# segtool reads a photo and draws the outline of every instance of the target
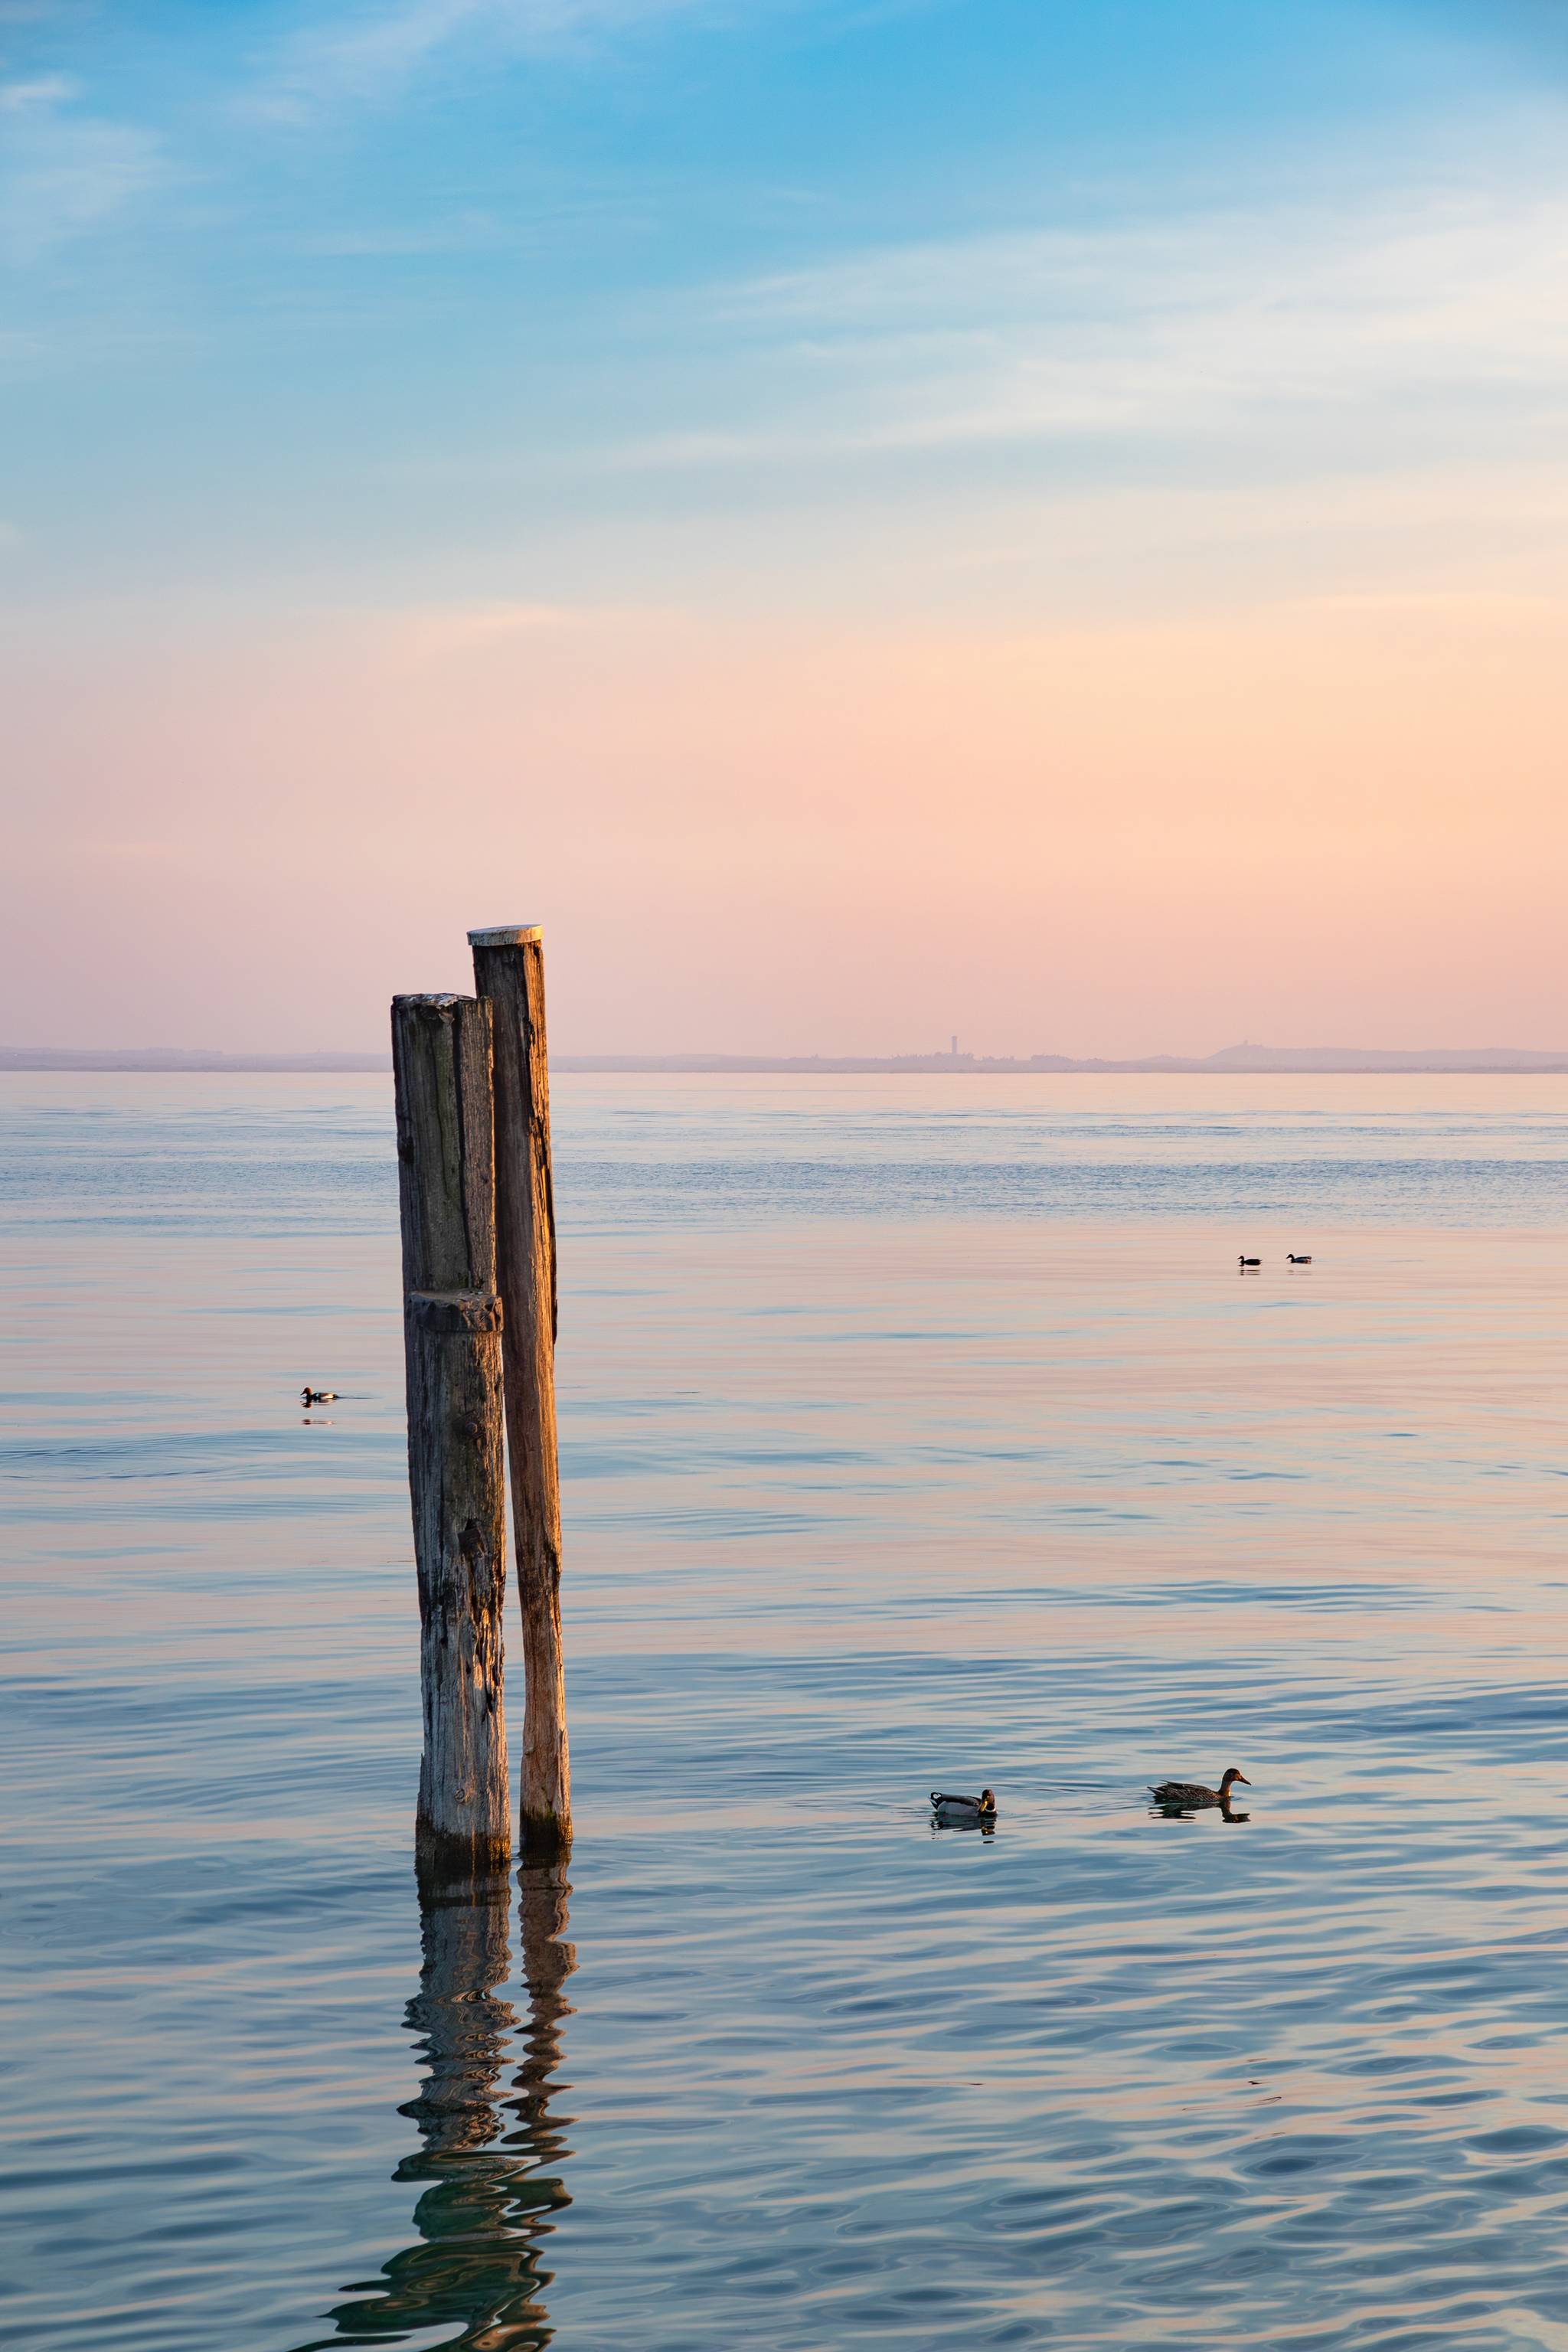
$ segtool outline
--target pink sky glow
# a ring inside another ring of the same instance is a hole
[[[1013,631],[827,628],[621,611],[512,609],[326,619],[266,634],[182,629],[172,641],[16,647],[7,707],[43,789],[22,812],[2,890],[8,1042],[294,1049],[379,1046],[392,992],[464,985],[468,926],[524,916],[548,926],[555,1044],[561,1051],[928,1051],[955,1031],[977,1052],[1190,1053],[1231,1042],[1568,1045],[1557,973],[1568,815],[1561,785],[1562,605],[1550,596],[1452,595],[1327,599],[1202,619]]]

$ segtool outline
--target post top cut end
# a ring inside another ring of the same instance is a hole
[[[495,947],[541,943],[542,936],[542,927],[536,924],[514,924],[471,930],[468,934],[469,944],[475,947]]]

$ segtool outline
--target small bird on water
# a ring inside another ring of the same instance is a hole
[[[1227,1808],[1233,1785],[1251,1786],[1237,1768],[1230,1768],[1224,1773],[1218,1790],[1201,1784],[1173,1780],[1152,1786],[1150,1793],[1157,1803],[1167,1808],[1195,1809],[1217,1806]]]
[[[338,1401],[338,1392],[326,1390],[313,1390],[307,1384],[303,1389],[301,1402],[305,1407]]]
[[[1249,1256],[1243,1254],[1238,1256],[1238,1266],[1245,1268],[1251,1268],[1259,1267],[1261,1264],[1261,1258],[1255,1256]]]
[[[987,1787],[978,1797],[931,1791],[931,1801],[936,1820],[942,1824],[952,1826],[975,1826],[994,1823],[996,1816],[996,1803],[993,1791]]]
[[[1288,1263],[1293,1265],[1310,1265],[1313,1262],[1310,1254],[1299,1255],[1291,1253],[1288,1255]]]

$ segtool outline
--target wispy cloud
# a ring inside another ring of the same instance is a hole
[[[155,184],[163,174],[160,146],[155,135],[137,125],[99,118],[78,108],[78,86],[58,75],[0,83],[0,114],[7,118],[0,155],[0,257],[16,264],[37,260],[61,245],[100,226]]]
[[[1201,215],[1155,225],[996,235],[900,246],[715,290],[703,302],[708,341],[728,350],[729,412],[626,446],[621,462],[679,467],[1097,436],[1215,433],[1259,412],[1316,415],[1375,402],[1386,419],[1403,397],[1420,406],[1489,399],[1557,404],[1568,360],[1568,187],[1426,188],[1364,205]]]
[[[13,115],[51,107],[76,95],[76,85],[63,76],[52,75],[0,83],[0,114]]]
[[[399,0],[399,5],[374,5],[328,17],[299,32],[269,58],[249,101],[251,110],[279,120],[303,122],[348,108],[391,102],[446,52],[464,47],[491,46],[523,53],[561,47],[603,34],[626,30],[711,6],[714,0]]]

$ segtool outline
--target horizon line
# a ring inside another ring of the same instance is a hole
[[[991,1055],[954,1051],[888,1055],[782,1055],[698,1053],[556,1055],[552,1066],[563,1075],[1543,1075],[1568,1072],[1568,1051],[1504,1047],[1450,1048],[1275,1047],[1247,1043],[1204,1055],[1154,1055],[1139,1056]],[[0,1072],[139,1072],[146,1074],[386,1074],[392,1067],[390,1054],[330,1050],[295,1053],[233,1052],[212,1048],[0,1046]]]

